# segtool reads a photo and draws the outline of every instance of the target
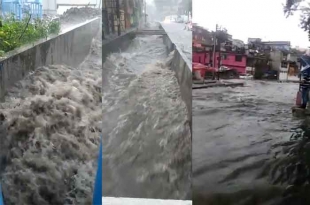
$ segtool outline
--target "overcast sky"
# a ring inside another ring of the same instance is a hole
[[[286,0],[193,0],[193,22],[198,24],[211,30],[215,30],[215,25],[218,24],[226,28],[230,34],[232,34],[234,38],[242,40],[246,42],[248,37],[257,38],[261,38],[265,40],[291,41],[292,46],[299,46],[306,49],[310,44],[308,40],[308,34],[299,27],[299,21],[300,15],[296,13],[295,15],[288,18],[284,16],[282,4]]]

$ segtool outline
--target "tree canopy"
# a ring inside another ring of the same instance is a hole
[[[192,0],[182,0],[182,4],[185,5],[185,10],[187,14],[189,12],[192,13]]]
[[[286,0],[286,4],[284,6],[284,12],[287,17],[288,17],[294,14],[295,11],[300,11],[301,13],[300,26],[303,30],[308,32],[309,34],[309,41],[310,39],[310,3],[304,0]],[[306,6],[302,3],[307,3],[307,6]]]

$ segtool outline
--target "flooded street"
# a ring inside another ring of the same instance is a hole
[[[18,204],[29,205],[84,204],[91,204],[97,164],[97,158],[102,125],[101,98],[101,86],[102,82],[101,75],[102,70],[101,53],[101,31],[93,41],[89,56],[85,60],[79,67],[75,68],[64,65],[54,65],[38,68],[20,81],[8,91],[6,99],[0,106],[1,119],[0,132],[0,150],[1,184],[6,205],[14,205]]]
[[[243,204],[263,204],[268,201],[274,201],[281,196],[283,187],[290,183],[288,179],[284,179],[282,171],[288,172],[285,167],[290,164],[289,158],[284,154],[298,143],[292,142],[291,136],[295,128],[300,127],[304,120],[292,116],[291,109],[295,102],[296,93],[298,89],[298,84],[257,81],[246,81],[245,87],[228,88],[217,88],[193,90],[193,190],[196,194],[196,199],[204,204],[216,205]]]
[[[155,36],[148,36],[144,37],[136,37],[127,50],[121,53],[111,54],[103,66],[104,71],[109,77],[109,82],[103,93],[103,161],[103,196],[174,199],[188,199],[191,187],[190,179],[191,167],[191,138],[186,106],[181,98],[180,89],[174,72],[169,70],[172,54],[167,58],[166,48],[161,37]]]

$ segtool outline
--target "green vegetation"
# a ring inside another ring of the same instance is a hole
[[[310,40],[310,3],[309,5],[308,1],[302,0],[286,0],[286,4],[284,6],[284,13],[288,16],[286,17],[293,15],[295,11],[297,11],[301,12],[300,24],[301,28],[308,32],[309,34],[309,42]]]
[[[48,35],[53,34],[58,34],[60,30],[60,22],[40,19],[31,19],[31,16],[29,15],[22,20],[18,20],[12,15],[8,17],[0,20],[2,22],[0,25],[0,56],[3,56],[7,52],[26,44],[34,42],[42,38],[47,38]]]

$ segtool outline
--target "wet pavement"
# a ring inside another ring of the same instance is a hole
[[[181,23],[175,23],[171,22],[173,23],[163,23],[161,24],[171,39],[173,43],[175,43],[183,52],[191,63],[192,61],[192,31],[189,31],[185,29],[185,24]]]
[[[293,129],[304,123],[304,119],[297,118],[292,116],[291,109],[295,102],[296,93],[298,89],[298,84],[290,83],[282,83],[259,81],[246,81],[245,87],[231,88],[213,88],[193,90],[193,138],[192,147],[193,151],[192,155],[193,161],[193,189],[198,201],[198,198],[206,204],[214,205],[245,204],[261,204],[265,201],[278,198],[282,192],[283,187],[290,183],[284,182],[278,183],[276,175],[281,160],[286,159],[282,153],[286,146],[294,144],[290,142]],[[249,203],[241,202],[247,198],[254,195],[262,201]]]

